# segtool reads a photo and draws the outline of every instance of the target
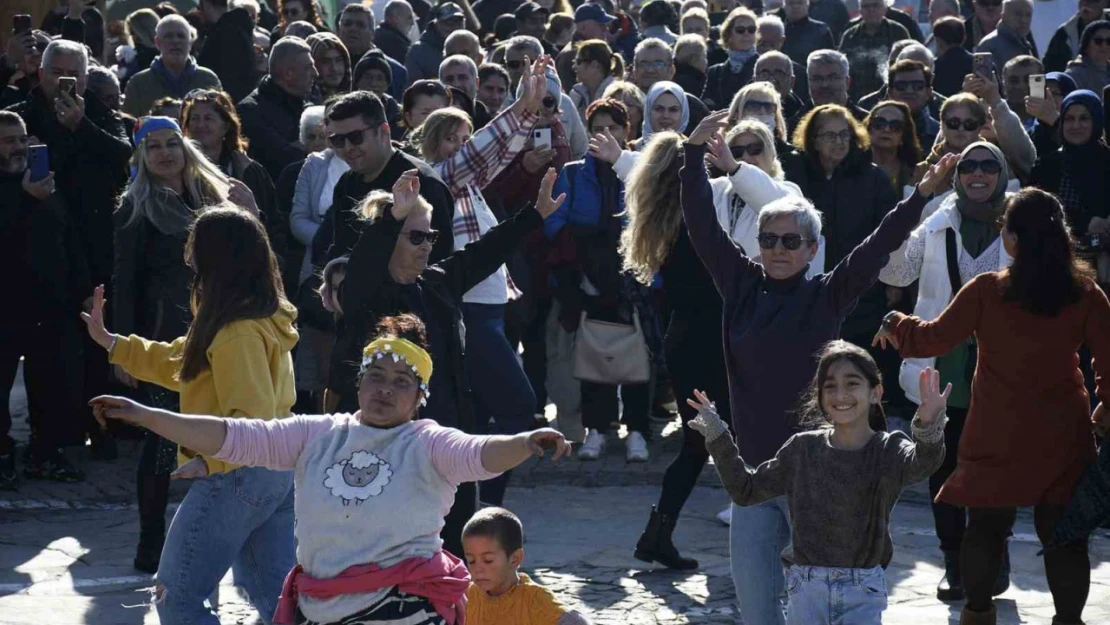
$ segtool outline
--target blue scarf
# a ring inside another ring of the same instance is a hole
[[[160,55],[153,62],[150,69],[159,77],[172,96],[179,99],[184,97],[188,91],[188,86],[192,77],[197,72],[197,64],[191,55],[189,58],[186,65],[180,76],[175,77],[164,65]]]
[[[730,66],[731,71],[735,73],[740,72],[743,66],[751,59],[758,55],[756,50],[754,47],[748,50],[728,50],[729,58],[728,62]]]

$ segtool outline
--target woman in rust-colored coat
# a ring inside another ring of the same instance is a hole
[[[969,523],[961,551],[961,566],[967,601],[960,623],[995,623],[991,589],[997,577],[1006,538],[1014,523],[1017,507],[1033,506],[1037,533],[1043,543],[1048,544],[1079,479],[1095,455],[1090,405],[1076,351],[1086,343],[1098,364],[1110,362],[1110,303],[1092,279],[1093,271],[1075,258],[1074,245],[1058,199],[1038,189],[1025,189],[1006,201],[1002,235],[1007,252],[1015,259],[1011,269],[980,275],[967,284],[935,322],[927,322],[892,311],[887,317],[875,341],[895,345],[903,357],[935,357],[945,354],[974,334],[979,351],[969,411],[955,470],[938,495],[938,500],[969,508]],[[1045,569],[1057,612],[1053,624],[1079,623],[1089,589],[1090,563],[1085,540],[1045,548]],[[1098,398],[1110,406],[1110,388],[1102,382],[1101,371]]]

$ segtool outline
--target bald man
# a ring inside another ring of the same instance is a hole
[[[989,53],[993,55],[995,71],[1000,73],[1008,61],[1018,56],[1027,55],[1039,58],[1037,47],[1030,33],[1033,19],[1034,7],[1032,0],[1004,0],[1002,7],[1002,16],[997,28],[981,40],[974,51],[981,53]]]

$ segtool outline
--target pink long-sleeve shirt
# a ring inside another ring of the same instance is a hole
[[[227,437],[216,458],[239,464],[295,471],[297,560],[313,578],[332,578],[351,566],[371,564],[387,567],[412,557],[429,558],[443,549],[439,534],[459,483],[490,479],[498,474],[486,471],[481,462],[481,450],[487,438],[444,427],[429,420],[419,420],[385,430],[361,424],[357,415],[296,416],[273,421],[227,419]],[[368,607],[385,595],[385,591],[345,595],[322,600],[302,597],[299,605],[306,618],[318,622],[334,622]]]

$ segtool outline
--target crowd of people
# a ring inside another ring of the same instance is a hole
[[[648,462],[659,423],[680,420],[682,441],[634,548],[635,558],[688,572],[699,567],[672,539],[684,505],[710,456],[732,503],[723,512],[739,613],[745,624],[878,623],[886,606],[891,512],[903,487],[927,479],[944,567],[936,597],[964,603],[961,624],[995,623],[994,598],[1010,586],[1008,543],[1018,507],[1033,507],[1058,625],[1079,625],[1091,581],[1087,537],[1109,512],[1110,446],[1096,444],[1110,423],[1101,371],[1110,354],[1110,150],[1105,122],[1110,91],[1110,18],[1105,0],[994,0],[932,0],[909,12],[887,0],[784,0],[777,7],[759,0],[338,0],[108,1],[108,7],[58,0],[38,27],[17,14],[0,58],[0,250],[19,298],[0,330],[0,490],[38,480],[83,481],[65,448],[90,445],[93,461],[115,460],[118,438],[142,438],[135,483],[141,530],[133,566],[157,576],[153,602],[163,623],[218,623],[207,599],[230,568],[266,623],[587,623],[523,573],[523,526],[503,505],[512,469],[535,454],[597,462],[619,440],[627,462]],[[17,454],[7,396],[21,361],[29,404],[30,442]],[[182,477],[193,481],[167,530],[169,482]]]

